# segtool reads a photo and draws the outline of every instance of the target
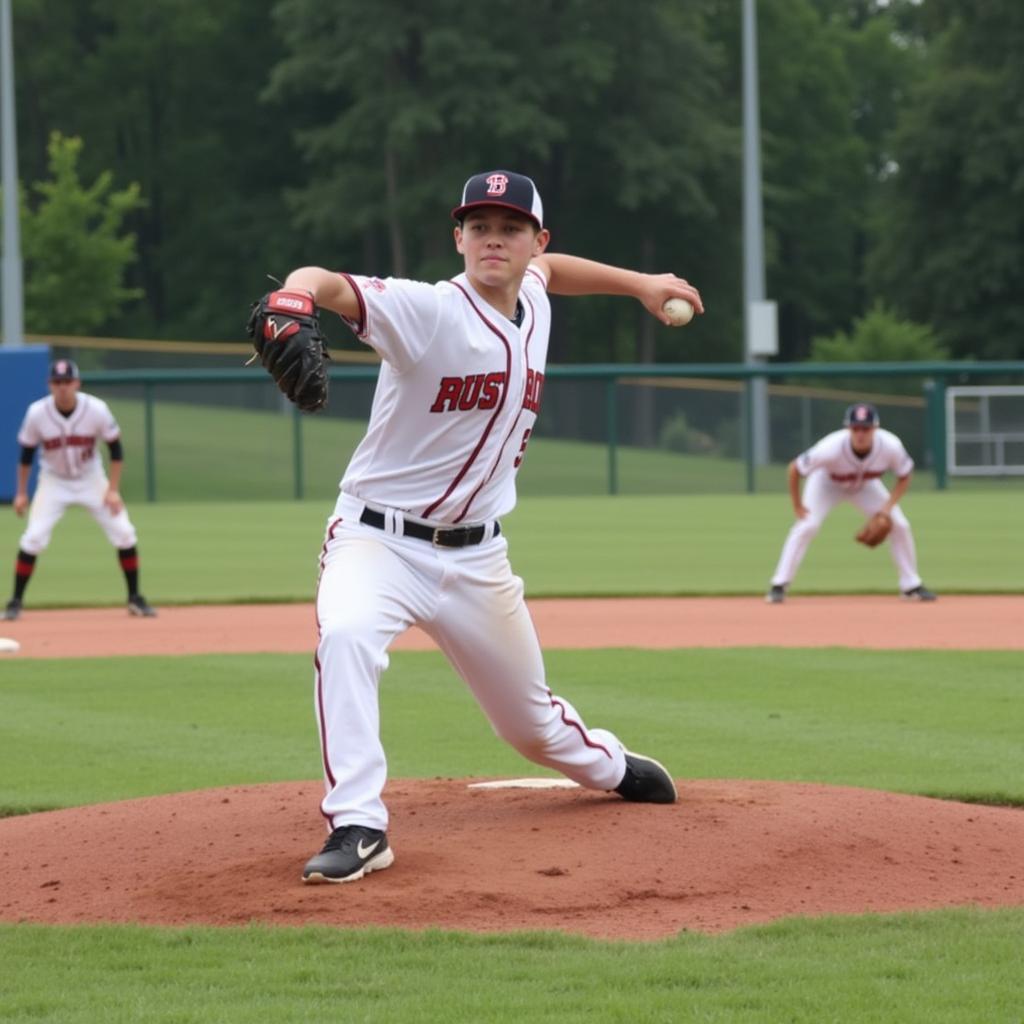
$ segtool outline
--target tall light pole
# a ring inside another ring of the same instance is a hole
[[[19,189],[17,163],[11,0],[0,0],[0,88],[2,95],[0,106],[0,143],[2,147],[3,237],[2,271],[3,343],[10,348],[24,347],[23,298],[23,279],[19,222]]]
[[[755,0],[743,0],[742,58],[743,76],[743,217],[745,362],[753,367],[763,357],[777,350],[775,331],[775,305],[765,301],[765,274],[761,183],[757,32]],[[746,424],[748,477],[748,490],[754,490],[752,466],[767,464],[770,454],[770,443],[766,379],[758,378],[747,382]]]

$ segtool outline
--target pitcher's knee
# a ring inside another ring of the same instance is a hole
[[[322,659],[328,657],[335,659],[352,660],[386,665],[386,656],[380,653],[374,637],[373,624],[361,617],[334,617],[320,621],[320,640],[318,648]]]

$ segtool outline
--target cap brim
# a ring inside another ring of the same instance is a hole
[[[498,207],[511,210],[533,221],[538,228],[542,228],[542,224],[535,215],[517,205],[491,200],[469,203],[452,209],[452,216],[456,221],[463,219],[466,213],[474,209],[489,207]]]

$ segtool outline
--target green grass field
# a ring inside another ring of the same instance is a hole
[[[681,778],[758,778],[831,783],[1024,806],[1024,706],[1020,699],[1024,675],[1019,652],[842,651],[743,648],[739,649],[548,651],[545,659],[553,688],[574,703],[592,724],[606,724],[627,741],[663,760]],[[4,715],[0,723],[0,810],[10,813],[232,784],[320,778],[320,761],[312,713],[311,655],[258,655],[85,659],[75,662],[10,659],[2,664]],[[468,692],[438,652],[395,652],[382,686],[383,733],[392,777],[511,775],[537,770],[496,738]],[[444,743],[424,743],[423,737],[444,737]]]
[[[651,944],[606,943],[555,935],[474,936],[435,931],[416,935],[381,929],[156,928],[0,926],[0,952],[8,980],[0,990],[0,1019],[7,1021],[300,1022],[328,1014],[344,1021],[687,1021],[1020,1021],[1020,951],[1024,910],[789,920],[715,937],[687,934]],[[596,722],[605,722],[667,761],[679,777],[735,777],[813,780],[1024,805],[1020,658],[1015,653],[812,651],[746,650],[548,652],[550,678]],[[0,802],[7,813],[219,785],[317,777],[318,757],[310,706],[310,658],[280,655],[8,662],[3,666],[0,734]],[[437,653],[396,653],[382,692],[385,739],[394,777],[521,773],[526,763],[496,740],[469,696]],[[444,735],[444,744],[423,744],[423,735]]]
[[[385,930],[354,933],[343,929],[189,929],[0,927],[0,951],[7,978],[0,999],[4,1022],[138,1024],[307,1024],[312,1021],[367,1022],[374,1024],[595,1024],[674,1024],[687,1021],[714,1024],[820,1024],[824,1022],[934,1024],[1020,1024],[1020,948],[1023,918],[1019,912],[960,912],[788,921],[711,938],[690,933],[659,943],[632,945],[532,934],[482,937],[438,932],[415,934]]]
[[[756,594],[764,591],[792,518],[787,498],[780,495],[693,495],[544,498],[524,498],[503,523],[515,571],[525,579],[528,596]],[[314,589],[320,545],[333,500],[253,503],[138,503],[129,508],[139,530],[143,591],[156,604],[310,599]],[[989,490],[911,493],[904,505],[913,523],[922,576],[939,593],[1024,592],[1024,548],[1019,535],[1024,499],[1019,490]],[[72,509],[56,529],[51,547],[40,556],[27,598],[28,607],[116,604],[123,600],[123,583],[115,557],[104,536],[82,509]],[[897,585],[886,547],[869,552],[851,540],[860,519],[855,509],[845,505],[835,509],[812,546],[793,588],[794,593],[892,593]],[[0,513],[0,556],[6,550],[10,572],[23,523],[7,509]]]
[[[0,1020],[16,1022],[283,1022],[317,1020],[412,1022],[498,1021],[1005,1022],[1024,1022],[1020,996],[1024,910],[787,920],[716,937],[688,934],[650,944],[605,943],[543,933],[495,936],[340,929],[49,927],[0,925]],[[550,680],[594,722],[602,721],[666,761],[678,777],[810,780],[1024,805],[1024,670],[1016,653],[742,650],[547,652]],[[226,656],[0,662],[0,806],[5,814],[209,786],[319,777],[318,752],[310,705],[309,656]],[[766,583],[790,518],[784,495],[726,496],[526,498],[506,523],[515,565],[533,594],[759,593]],[[135,504],[146,591],[155,602],[310,599],[327,500],[303,502]],[[437,653],[396,653],[383,685],[384,731],[393,776],[521,773],[525,762],[495,739],[475,704]],[[1024,558],[1017,536],[1021,492],[1011,489],[912,493],[908,500],[925,579],[939,591],[1021,592]],[[114,554],[88,517],[73,514],[62,524],[32,583],[28,605],[116,603],[122,598]],[[895,584],[885,552],[863,552],[851,540],[856,515],[844,507],[827,522],[798,579],[804,592],[889,592]],[[13,555],[21,525],[9,512],[0,519],[0,540]],[[75,860],[75,836],[67,836],[67,858]]]

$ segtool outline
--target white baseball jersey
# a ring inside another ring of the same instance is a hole
[[[626,763],[622,744],[606,729],[589,729],[573,706],[548,688],[538,639],[523,598],[523,582],[511,573],[505,536],[485,526],[480,542],[462,547],[437,546],[404,532],[409,516],[443,525],[487,523],[514,508],[516,475],[539,410],[550,326],[550,309],[543,272],[529,268],[518,295],[523,314],[518,326],[482,299],[464,276],[438,284],[345,275],[359,296],[360,317],[348,323],[383,359],[367,432],[342,479],[339,499],[327,527],[317,591],[318,641],[315,700],[326,785],[321,810],[331,829],[352,823],[386,830],[389,816],[382,795],[388,767],[380,737],[378,692],[391,641],[412,624],[419,624],[435,641],[470,688],[497,734],[533,761],[558,770],[583,786],[610,791],[622,781]],[[362,521],[366,502],[386,511],[380,529]]]
[[[524,314],[519,327],[487,303],[472,288],[464,274],[450,281],[431,284],[399,279],[346,275],[361,304],[359,321],[347,321],[359,338],[375,349],[383,359],[367,431],[341,481],[342,492],[437,523],[454,524],[490,521],[510,511],[516,502],[515,479],[535,422],[543,388],[551,315],[544,276],[537,267],[528,268],[520,294]]]
[[[878,479],[891,470],[898,478],[908,476],[914,468],[914,462],[901,441],[894,433],[881,429],[875,429],[871,451],[862,458],[853,451],[850,431],[844,428],[830,433],[796,458],[795,462],[798,472],[805,477],[817,469],[824,470],[835,484],[848,491],[858,491],[868,481]]]
[[[96,456],[97,441],[113,442],[120,437],[120,428],[107,404],[95,396],[80,392],[76,395],[76,409],[67,417],[58,411],[52,395],[32,403],[27,411],[17,437],[18,443],[25,447],[36,447],[40,450],[41,473],[65,480],[76,480],[103,473],[102,460]]]

